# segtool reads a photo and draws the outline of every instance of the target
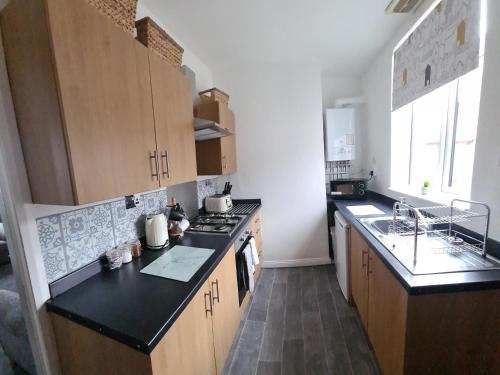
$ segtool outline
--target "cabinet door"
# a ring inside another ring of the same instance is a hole
[[[168,186],[196,180],[197,175],[196,166],[196,155],[193,122],[193,108],[190,84],[187,78],[183,76],[180,72],[172,67],[155,53],[150,53],[150,65],[157,147],[160,159],[160,176],[161,186]]]
[[[259,209],[255,214],[251,221],[251,225],[252,235],[254,236],[256,243],[259,255],[260,257],[262,253],[262,244],[261,223],[261,212]]]
[[[377,255],[370,248],[369,255],[369,291],[368,322],[368,334],[383,374],[403,374],[404,362],[406,329],[407,303],[408,296],[405,290],[381,261]]]
[[[368,291],[369,287],[368,282],[367,266],[368,254],[368,245],[361,237],[359,233],[353,228],[351,228],[350,235],[350,271],[351,295],[356,305],[365,329],[368,329]]]
[[[231,346],[240,321],[240,316],[238,294],[234,244],[229,250],[224,258],[213,273],[210,278],[214,308],[214,313],[212,317],[216,364],[219,373],[221,373]]]
[[[228,174],[235,173],[237,169],[236,158],[236,138],[234,135],[221,138],[221,147],[222,169],[222,174]],[[235,120],[233,112],[227,108],[221,105],[219,105],[220,118],[221,124],[224,128],[227,128],[235,132]]]
[[[201,374],[212,375],[216,374],[211,313],[205,310],[210,309],[211,299],[209,282],[207,281],[200,289],[163,338],[151,354],[151,358],[153,374],[170,375],[199,375]]]
[[[237,168],[236,157],[236,140],[234,135],[195,143],[196,147],[198,167],[198,175],[222,175],[236,172]],[[197,116],[209,120],[219,123],[222,127],[227,128],[235,132],[235,120],[233,112],[226,106],[214,101],[213,103],[204,103],[197,106]]]
[[[64,121],[64,127],[71,168],[75,199],[77,204],[87,203],[157,188],[159,184],[156,174],[156,161],[150,158],[156,151],[148,55],[147,49],[84,1],[47,0],[48,21],[50,28],[56,74],[58,78],[59,98]]]

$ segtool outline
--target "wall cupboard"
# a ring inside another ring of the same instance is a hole
[[[84,0],[12,0],[1,14],[2,33],[8,72],[23,151],[34,203],[72,205],[88,203],[193,180],[196,176],[194,134],[192,126],[192,111],[191,96],[187,79],[123,31]]]
[[[196,142],[196,147],[197,169],[198,175],[223,175],[235,173],[237,169],[236,156],[236,146],[235,135],[203,141]],[[235,132],[235,118],[233,112],[225,105],[218,102],[202,103],[196,106],[196,115],[201,118],[213,121],[219,124],[221,127],[229,129]]]
[[[462,374],[469,373],[486,374],[500,373],[500,358],[498,354],[498,337],[500,337],[500,309],[497,304],[500,299],[500,290],[494,290],[430,294],[422,295],[409,295],[376,253],[351,225],[350,242],[350,270],[351,298],[356,306],[373,348],[383,374]]]

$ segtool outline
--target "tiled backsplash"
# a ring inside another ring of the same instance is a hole
[[[223,191],[225,183],[229,179],[225,176],[218,176],[218,177],[201,181],[198,182],[198,207],[201,208],[203,207],[205,197],[213,195],[217,193],[221,193]]]
[[[140,203],[138,207],[126,210],[124,198],[119,198],[115,200],[81,208],[72,209],[66,212],[38,218],[36,222],[48,282],[54,281],[96,260],[108,250],[130,239],[138,238],[144,235],[144,216],[165,207],[167,203],[167,189],[140,194]],[[228,178],[224,176],[197,182],[197,200],[198,208],[202,208],[205,197],[222,192],[224,185]],[[174,187],[171,192],[175,192]]]
[[[81,208],[54,215],[38,218],[36,222],[48,281],[51,282],[97,259],[106,251],[130,239],[138,238],[144,235],[144,216],[165,207],[167,200],[167,190],[162,190],[140,194],[140,203],[137,207],[126,210],[123,198],[89,207]]]

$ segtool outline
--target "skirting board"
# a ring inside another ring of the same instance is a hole
[[[332,264],[334,262],[329,258],[315,258],[299,259],[293,260],[271,261],[264,261],[262,267],[265,268],[275,268],[298,267],[323,265]]]

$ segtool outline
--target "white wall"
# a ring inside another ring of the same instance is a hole
[[[214,86],[212,71],[189,47],[170,30],[166,26],[162,21],[161,16],[153,14],[140,0],[137,6],[137,11],[136,18],[139,19],[146,17],[150,17],[152,19],[161,27],[178,43],[184,48],[183,61],[183,65],[187,65],[192,70],[196,73],[196,86],[198,92]]]
[[[500,42],[500,2],[492,0],[488,0],[488,31],[486,39],[483,86],[481,102],[472,191],[472,199],[486,202],[492,206],[490,237],[500,240],[500,135],[500,108],[498,104],[500,100],[500,55],[498,51],[498,46]],[[365,157],[365,165],[368,170],[374,169],[377,176],[371,183],[371,189],[394,198],[398,198],[404,195],[389,190],[390,182],[391,148],[391,101],[392,55],[393,49],[433,1],[428,0],[419,9],[386,46],[375,60],[371,63],[371,67],[363,78],[363,94],[366,100],[366,111],[367,125],[364,137],[367,142],[364,149]],[[417,204],[428,203],[419,199],[413,201]]]
[[[353,75],[347,75],[328,71],[322,73],[322,83],[323,109],[331,108],[335,108],[335,101],[340,98],[360,96],[362,92],[361,76]]]
[[[216,84],[231,95],[230,104],[236,116],[237,150],[238,172],[230,177],[234,185],[233,196],[245,198],[263,198],[263,233],[265,266],[279,266],[329,263],[324,175],[324,166],[321,77],[319,66],[311,65],[267,65],[262,66],[240,66],[213,72]]]

